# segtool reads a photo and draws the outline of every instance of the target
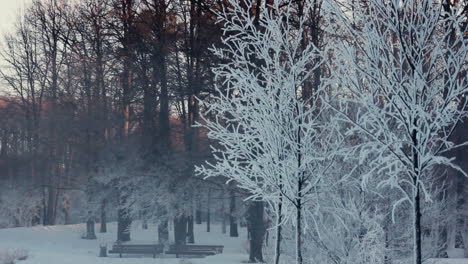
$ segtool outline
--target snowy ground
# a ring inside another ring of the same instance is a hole
[[[435,259],[429,260],[425,263],[430,264],[468,264],[468,259],[464,258],[465,259],[457,259],[453,258],[455,259]]]
[[[130,263],[135,264],[176,264],[183,263],[181,259],[177,259],[172,255],[162,258],[153,259],[150,255],[142,256],[137,256],[133,255],[125,256],[121,259],[115,254],[105,258],[98,258],[100,244],[107,244],[109,249],[116,238],[116,224],[111,222],[108,226],[108,233],[102,234],[97,232],[98,240],[85,240],[80,238],[84,231],[84,225],[51,226],[47,227],[39,226],[27,228],[0,229],[0,252],[3,250],[12,250],[23,249],[28,250],[28,260],[17,262],[21,264],[122,264]],[[245,262],[248,257],[246,251],[246,230],[242,228],[239,229],[240,238],[230,238],[228,234],[222,234],[219,226],[213,225],[210,233],[206,233],[206,225],[196,225],[195,230],[195,236],[196,244],[202,244],[225,245],[224,252],[221,254],[204,258],[190,259],[191,263],[196,264],[237,264]],[[132,243],[155,243],[156,239],[156,226],[150,226],[148,230],[143,230],[140,224],[137,223],[132,226]],[[96,230],[99,230],[99,225],[96,225]]]
[[[153,259],[150,255],[143,256],[127,255],[120,259],[115,253],[106,258],[98,257],[100,244],[106,244],[110,248],[116,237],[116,224],[111,222],[108,226],[108,233],[102,234],[97,232],[98,240],[85,240],[80,238],[85,229],[83,224],[75,225],[43,227],[0,229],[0,254],[6,250],[11,252],[19,249],[28,251],[28,259],[16,263],[21,264],[143,264],[180,264],[184,263],[203,264],[233,264],[246,263],[248,257],[247,252],[246,231],[243,227],[239,229],[240,238],[231,238],[227,235],[222,234],[218,225],[212,225],[212,232],[207,233],[205,225],[195,225],[196,244],[202,244],[225,245],[224,252],[221,254],[204,258],[192,259],[188,262],[177,259],[172,255]],[[147,230],[143,230],[138,222],[132,226],[132,243],[156,243],[156,227],[152,226]],[[426,261],[426,264],[468,264],[468,259],[442,259]],[[97,231],[100,226],[96,225]]]

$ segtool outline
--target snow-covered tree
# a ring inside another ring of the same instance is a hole
[[[314,215],[315,206],[308,206],[318,193],[326,191],[330,183],[325,176],[335,160],[337,141],[334,121],[323,122],[322,109],[317,102],[319,91],[315,91],[311,98],[304,100],[301,94],[301,89],[314,69],[320,66],[323,52],[312,45],[303,48],[302,43],[303,33],[301,28],[306,18],[301,18],[298,25],[293,23],[293,7],[278,0],[271,1],[265,6],[253,6],[252,1],[229,0],[226,8],[219,13],[219,21],[224,27],[223,46],[212,51],[224,62],[214,70],[219,84],[217,94],[206,100],[207,111],[203,115],[203,121],[199,125],[207,129],[209,138],[217,141],[218,145],[212,147],[214,161],[197,168],[197,173],[207,177],[222,176],[236,182],[240,188],[251,194],[248,199],[267,201],[276,211],[278,228],[287,220],[294,220],[296,243],[296,262],[302,263],[303,232],[307,223],[303,220],[306,215]],[[277,240],[276,253],[276,262],[278,262],[280,240]],[[306,0],[306,7],[313,3]]]
[[[449,156],[449,151],[466,146],[466,142],[456,145],[451,140],[452,132],[468,114],[466,95],[468,91],[467,70],[467,55],[466,20],[463,1],[458,2],[430,0],[421,1],[415,0],[402,1],[398,0],[371,0],[361,5],[355,5],[353,1],[347,10],[343,1],[336,2],[332,7],[338,21],[330,27],[338,27],[346,32],[344,41],[335,48],[335,55],[338,62],[330,84],[338,87],[338,97],[349,101],[340,108],[336,107],[346,121],[353,124],[348,133],[366,136],[367,140],[357,145],[353,151],[372,167],[363,177],[364,186],[372,176],[385,175],[378,186],[393,188],[401,192],[402,197],[393,204],[394,210],[403,203],[408,202],[412,211],[414,234],[414,263],[422,264],[421,204],[423,199],[430,202],[431,198],[428,187],[431,173],[435,166],[447,166],[459,171],[466,176],[468,175],[454,163],[454,158]],[[358,111],[349,111],[345,108],[351,106],[358,107]]]
[[[0,227],[10,227],[29,226],[33,223],[34,219],[40,217],[40,210],[41,200],[40,193],[35,190],[31,191],[29,188],[19,187],[12,189],[2,187],[0,195]]]

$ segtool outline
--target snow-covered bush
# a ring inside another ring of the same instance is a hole
[[[179,262],[179,264],[192,264],[194,263],[190,260],[186,258],[182,258]]]
[[[41,203],[40,194],[34,191],[28,190],[27,186],[23,188],[7,189],[1,190],[0,195],[0,226],[8,227],[29,226],[32,224],[32,220],[40,214],[40,209]]]
[[[18,260],[26,260],[28,257],[28,251],[24,249],[15,249],[17,250],[9,249],[0,249],[0,264],[14,264]]]

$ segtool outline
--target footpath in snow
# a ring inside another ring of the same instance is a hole
[[[106,244],[109,250],[116,238],[117,223],[108,223],[108,233],[96,233],[98,238],[94,240],[80,239],[85,230],[85,224],[52,226],[38,226],[27,228],[0,229],[0,252],[8,250],[26,250],[29,256],[26,260],[17,262],[21,264],[106,264],[110,263],[152,264],[176,264],[183,263],[172,254],[164,258],[160,256],[154,259],[150,255],[140,256],[130,255],[119,258],[117,254],[110,254],[105,258],[98,257],[100,244]],[[192,259],[186,263],[201,264],[234,264],[245,263],[248,258],[246,250],[246,228],[239,228],[239,238],[232,238],[227,234],[222,234],[219,226],[213,225],[210,233],[206,232],[206,225],[195,225],[195,244],[225,245],[223,253],[218,255]],[[157,227],[151,224],[147,230],[142,229],[140,223],[133,223],[131,233],[132,243],[157,243]],[[98,223],[95,230],[99,230]]]

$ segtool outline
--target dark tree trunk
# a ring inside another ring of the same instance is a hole
[[[144,144],[143,148],[152,152],[154,151],[155,143],[155,135],[157,135],[154,122],[156,99],[156,93],[154,90],[154,85],[150,85],[148,78],[145,78],[145,82],[146,82],[143,95],[143,131],[144,137],[143,144]],[[147,75],[142,74],[143,76]]]
[[[221,228],[222,230],[222,234],[226,234],[227,232],[227,215],[224,211],[222,214],[222,224]]]
[[[101,209],[100,226],[100,233],[106,233],[107,231],[107,225],[106,212],[106,208],[107,200],[105,199],[104,198],[101,204]]]
[[[413,177],[413,182],[415,189],[413,204],[414,208],[413,216],[414,218],[414,264],[422,264],[422,248],[421,225],[421,219],[420,196],[420,189],[418,179],[416,176]],[[413,172],[415,176],[420,174],[419,163],[419,154],[417,150],[419,142],[418,141],[418,133],[416,129],[413,129],[412,134],[412,138],[413,148],[412,152],[413,164]],[[416,118],[413,122],[414,127],[418,127],[418,119]]]
[[[187,226],[188,229],[187,234],[187,242],[192,244],[195,243],[194,234],[194,220],[193,215],[192,215],[188,217],[187,222],[188,223]]]
[[[202,213],[200,209],[198,207],[195,214],[196,222],[196,224],[202,224]]]
[[[176,217],[174,220],[174,234],[175,244],[178,245],[184,245],[186,244],[187,236],[187,217],[183,215],[182,216]]]
[[[40,214],[41,216],[41,209],[39,205],[37,208],[36,206],[35,212],[36,210],[35,214],[32,219],[31,224],[33,226],[39,225],[41,223],[41,219]]]
[[[296,264],[302,264],[303,262],[302,249],[302,201],[301,199],[297,199],[296,216]]]
[[[71,223],[70,216],[70,203],[68,199],[69,198],[65,198],[62,209],[64,214],[65,221],[65,225],[69,225]]]
[[[256,201],[250,203],[248,209],[247,222],[248,220],[248,231],[250,234],[250,241],[249,263],[259,263],[263,262],[263,255],[262,251],[265,231],[266,230],[265,225],[263,218],[264,210],[264,206],[263,202]]]
[[[278,215],[276,225],[276,235],[275,254],[275,264],[279,264],[280,262],[281,248],[281,244],[282,236],[281,238],[282,227],[281,222],[282,224],[282,196],[280,196],[280,200],[278,203]]]
[[[169,239],[168,221],[164,221],[158,224],[158,240],[159,244],[166,244]]]
[[[42,223],[44,226],[48,225],[48,217],[47,210],[46,193],[46,187],[42,188],[42,222]],[[43,176],[42,178],[44,178]]]
[[[160,66],[159,73],[161,90],[160,91],[160,126],[162,131],[161,136],[163,142],[170,142],[170,134],[169,111],[169,102],[168,89],[166,73],[167,69],[166,68],[166,61],[165,56],[161,55],[159,58],[158,65]]]
[[[206,217],[206,228],[207,232],[210,232],[211,230],[211,216],[210,209],[208,206]]]
[[[235,216],[236,206],[235,194],[234,191],[231,190],[230,195],[230,237],[238,237],[238,231],[237,220]]]
[[[47,212],[47,221],[45,225],[54,225],[55,223],[55,210],[54,212],[55,204],[55,192],[53,187],[52,186],[53,183],[50,183],[50,186],[46,189],[48,189],[48,193]],[[50,176],[51,178],[54,176]]]
[[[389,233],[390,235],[389,224],[389,219],[385,219],[384,223],[383,230],[385,234],[385,248],[384,255],[385,253],[384,260],[384,264],[389,264],[392,262],[390,254],[388,254],[390,251],[390,240]]]
[[[210,208],[211,200],[211,192],[209,188],[208,193],[207,207],[206,222],[207,232],[210,232],[211,226],[211,212]]]
[[[140,211],[140,219],[142,219],[142,229],[147,230],[148,228],[148,221],[147,217],[148,213],[146,209]]]
[[[65,225],[70,225],[70,214],[69,209],[65,209],[64,207],[63,212],[64,210]]]
[[[223,234],[226,234],[226,229],[227,231],[226,224],[226,218],[225,205],[225,201],[224,196],[223,194],[221,201],[221,218],[222,223],[221,224],[221,230]]]
[[[420,192],[419,187],[417,187],[416,192],[414,199],[414,258],[415,264],[422,264],[422,246],[421,227],[421,218],[420,197]]]
[[[119,209],[118,212],[118,220],[117,241],[123,242],[130,241],[130,232],[131,220],[126,209]]]

